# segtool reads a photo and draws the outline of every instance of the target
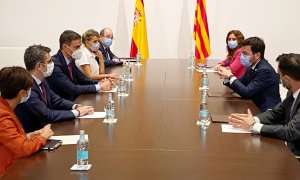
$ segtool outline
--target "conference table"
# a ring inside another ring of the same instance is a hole
[[[77,135],[82,128],[88,134],[89,142],[89,163],[93,164],[89,171],[71,171],[70,167],[76,162],[76,145],[64,145],[53,151],[40,151],[30,157],[19,159],[2,179],[22,179],[28,179],[32,180],[39,179],[47,180],[62,179],[69,180],[98,179],[176,179],[180,180],[199,179],[300,179],[300,164],[282,140],[274,139],[250,133],[222,133],[221,123],[211,123],[206,131],[195,124],[199,117],[199,111],[201,95],[199,88],[202,74],[194,70],[187,69],[188,61],[183,59],[149,59],[141,67],[133,66],[132,71],[134,81],[127,83],[128,97],[119,97],[115,92],[113,96],[117,120],[116,124],[105,124],[102,119],[80,119],[52,124],[55,135]],[[245,113],[248,107],[255,114],[261,113],[251,100],[232,97],[208,96],[208,110],[211,115],[228,115],[234,112]],[[80,95],[76,100],[77,103],[94,106],[95,111],[103,111],[105,102],[108,98],[108,93]],[[209,73],[209,93],[230,93],[229,89],[222,84],[222,80],[214,73]],[[125,67],[120,66],[106,69],[110,72],[121,72]],[[216,64],[213,60],[207,63]]]

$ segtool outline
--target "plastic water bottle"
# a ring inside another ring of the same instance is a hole
[[[193,52],[192,52],[190,57],[189,60],[189,64],[188,69],[195,69],[194,64],[194,59]]]
[[[114,114],[114,102],[112,98],[112,93],[109,93],[109,97],[105,105],[105,110],[106,114],[105,119],[110,122],[110,121],[113,122],[115,117]]]
[[[125,78],[125,74],[123,73],[121,73],[119,77],[118,89],[118,93],[119,95],[123,95],[126,94],[126,87]]]
[[[137,61],[136,65],[141,65],[141,55],[139,50],[136,55],[136,63]]]
[[[207,104],[207,97],[208,93],[207,95],[207,89],[202,89],[202,93],[201,104]]]
[[[206,71],[206,67],[203,67],[203,71],[201,83],[203,88],[207,88],[209,83],[209,81],[208,76]]]
[[[77,142],[77,165],[82,166],[87,166],[88,164],[88,140],[85,139],[85,134],[84,130],[80,130],[80,137],[78,141]]]
[[[210,124],[209,112],[207,108],[207,104],[200,104],[199,120],[201,122],[199,123],[202,129],[207,129]]]
[[[132,63],[131,62],[127,62],[126,69],[126,77],[127,75],[126,81],[133,81],[132,74],[131,75],[132,67]]]

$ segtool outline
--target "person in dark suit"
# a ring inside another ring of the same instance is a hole
[[[287,145],[290,149],[296,156],[300,156],[300,94],[299,96],[300,88],[300,54],[283,54],[277,57],[278,65],[278,70],[280,77],[283,86],[289,90],[285,99],[282,103],[278,104],[273,110],[269,110],[255,117],[253,117],[251,112],[248,108],[248,114],[239,114],[235,113],[230,115],[229,119],[229,123],[233,125],[233,127],[240,128],[247,130],[251,130],[255,133],[270,137],[275,138],[281,139],[287,142]]]
[[[123,60],[122,62],[112,51],[111,53],[110,46],[112,45],[113,37],[113,33],[111,29],[109,28],[105,28],[100,31],[100,35],[99,40],[100,44],[99,49],[102,53],[104,61],[104,63],[106,67],[110,66],[121,65],[123,64]]]
[[[101,81],[101,82],[87,78],[77,67],[75,63],[75,59],[79,59],[82,55],[81,46],[81,36],[77,33],[70,30],[65,30],[61,35],[59,40],[60,44],[60,50],[51,58],[54,63],[54,69],[52,75],[46,78],[49,84],[51,89],[57,94],[63,98],[72,101],[76,99],[79,95],[83,94],[92,93],[96,93],[102,90],[111,90],[113,85],[111,80],[105,79]]]
[[[242,42],[241,55],[241,64],[247,67],[246,71],[242,77],[238,79],[234,76],[230,70],[223,67],[220,67],[218,70],[219,75],[226,78],[224,84],[231,88],[243,98],[250,98],[262,112],[275,107],[281,100],[279,90],[279,79],[278,75],[272,66],[268,62],[264,57],[265,46],[264,41],[257,37],[252,37],[247,39]]]
[[[20,104],[15,108],[15,112],[21,123],[26,133],[40,129],[46,125],[52,123],[60,121],[68,120],[72,120],[79,116],[82,116],[88,114],[93,113],[94,110],[92,106],[82,106],[71,101],[66,100],[60,97],[53,92],[49,87],[45,77],[50,76],[52,72],[55,64],[51,61],[49,53],[51,52],[50,48],[40,45],[29,46],[25,51],[24,58],[25,65],[28,71],[30,72],[33,79],[33,86],[31,90],[31,95],[27,102]]]

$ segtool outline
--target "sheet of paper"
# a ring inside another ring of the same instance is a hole
[[[69,169],[73,171],[79,170],[77,171],[86,171],[90,169],[92,165],[93,164],[89,164],[86,166],[82,166],[75,164]]]
[[[79,139],[79,135],[63,135],[61,136],[52,136],[48,139],[61,140],[62,140],[62,145],[66,145],[77,144],[77,142]],[[87,140],[88,140],[88,136],[86,133],[85,138]]]
[[[250,130],[248,131],[240,129],[234,128],[233,129],[232,125],[228,124],[221,124],[222,130],[222,132],[227,133],[252,133]]]
[[[106,114],[105,112],[94,112],[93,114],[89,115],[87,115],[79,117],[77,118],[104,118]]]
[[[100,92],[117,92],[118,87],[117,86],[112,89],[113,90],[105,91],[101,90]]]
[[[207,74],[208,73],[217,72],[216,70],[210,69],[206,69]],[[198,72],[203,72],[203,69],[197,69]]]

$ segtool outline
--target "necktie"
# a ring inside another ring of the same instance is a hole
[[[73,63],[69,62],[68,67],[71,79],[73,79],[72,69],[73,70],[72,64]]]
[[[107,58],[107,60],[110,60],[109,50],[110,49],[106,48]]]
[[[47,96],[46,92],[47,94],[44,82],[41,82],[40,85],[39,85],[42,91],[42,97],[47,104]]]

